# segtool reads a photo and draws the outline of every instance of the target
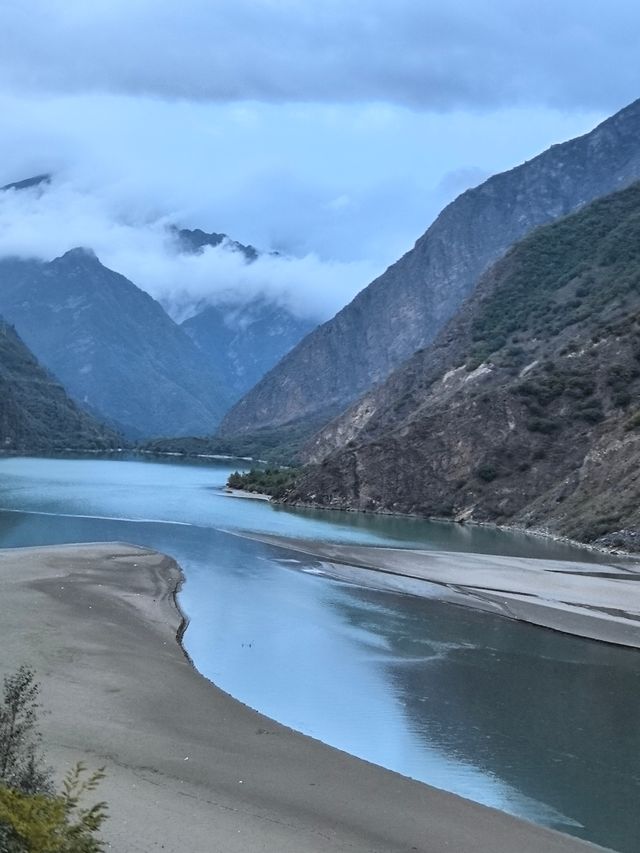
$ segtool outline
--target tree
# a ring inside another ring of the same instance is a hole
[[[27,794],[48,794],[53,792],[52,773],[51,769],[45,766],[44,759],[40,751],[41,736],[37,723],[38,712],[41,706],[39,702],[40,688],[35,679],[35,673],[23,664],[14,675],[7,676],[4,680],[3,702],[0,706],[0,783]]]

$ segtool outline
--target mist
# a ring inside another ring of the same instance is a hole
[[[0,196],[0,254],[49,260],[78,245],[93,249],[104,264],[119,271],[181,315],[198,301],[227,299],[232,290],[240,301],[261,293],[314,320],[326,320],[414,244],[445,204],[492,173],[511,167],[550,145],[588,130],[603,117],[598,113],[523,109],[492,113],[421,113],[380,103],[345,106],[192,103],[120,96],[20,96],[0,92],[3,132],[0,138],[0,185],[45,172],[53,173],[53,183],[42,191],[5,192]],[[242,257],[220,248],[195,257],[180,255],[167,235],[169,225],[221,232],[266,254],[248,267]]]
[[[0,193],[0,257],[14,256],[49,261],[78,246],[92,249],[104,265],[124,275],[163,304],[179,322],[204,303],[242,303],[261,296],[286,307],[298,316],[320,321],[328,318],[347,302],[381,270],[368,262],[326,261],[311,253],[298,257],[264,253],[251,263],[228,241],[195,254],[182,251],[172,229],[177,220],[170,214],[154,217],[149,212],[120,210],[116,201],[78,190],[69,183],[54,181],[26,190],[8,190]]]

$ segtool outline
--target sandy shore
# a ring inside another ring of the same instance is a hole
[[[344,545],[266,535],[250,537],[287,550],[304,553],[322,562],[327,573],[346,580],[433,597],[574,635],[640,649],[640,565],[617,565],[452,552]]]
[[[249,499],[267,501],[271,501],[271,496],[264,493],[252,492],[245,490],[226,487],[223,492],[223,494],[229,497]]]
[[[175,640],[182,620],[172,597],[181,572],[169,558],[130,545],[105,545],[20,549],[0,552],[0,627],[3,649],[0,670],[3,675],[24,662],[36,668],[49,714],[43,718],[45,749],[59,774],[81,758],[92,768],[105,764],[108,776],[99,793],[109,802],[111,815],[105,834],[111,849],[121,852],[165,850],[169,853],[325,853],[384,853],[414,851],[429,853],[572,853],[600,849],[439,791],[361,761],[283,727],[239,704],[196,673]]]

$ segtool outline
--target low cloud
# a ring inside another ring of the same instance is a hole
[[[244,255],[226,244],[206,248],[200,255],[180,252],[171,228],[175,220],[170,214],[155,218],[127,215],[112,201],[75,189],[72,184],[54,181],[51,185],[25,190],[0,192],[0,257],[15,256],[49,261],[77,245],[93,249],[103,264],[121,273],[164,304],[177,320],[182,320],[204,302],[215,304],[222,302],[242,303],[258,296],[264,296],[288,308],[296,315],[320,321],[328,318],[347,302],[381,270],[369,262],[323,261],[311,252],[301,257],[278,256],[266,253],[252,263],[247,263]]]

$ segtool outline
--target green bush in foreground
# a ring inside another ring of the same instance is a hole
[[[98,853],[104,849],[104,845],[95,835],[99,830],[106,817],[106,803],[100,802],[88,808],[80,808],[80,800],[85,793],[93,792],[105,774],[100,769],[86,778],[86,768],[80,763],[65,777],[62,793],[58,795],[26,794],[0,785],[0,852],[5,853]]]
[[[100,853],[104,844],[95,836],[106,817],[106,803],[100,802],[88,808],[80,808],[80,800],[86,794],[94,791],[104,776],[102,768],[89,775],[81,762],[66,776],[60,793],[55,793],[51,769],[46,766],[40,750],[41,736],[37,724],[40,688],[36,681],[34,672],[23,665],[16,673],[5,678],[3,696],[0,706],[0,853]]]

